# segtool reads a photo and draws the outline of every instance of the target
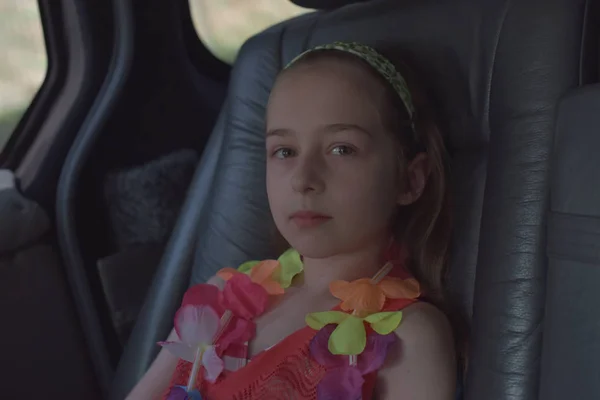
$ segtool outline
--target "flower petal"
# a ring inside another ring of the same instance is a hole
[[[204,352],[202,358],[202,364],[205,369],[205,377],[209,382],[214,383],[220,375],[224,368],[224,362],[217,354],[214,346],[209,346]]]
[[[418,281],[415,278],[403,279],[391,277],[387,277],[378,284],[385,296],[385,297],[393,299],[414,299],[420,297],[420,286]]]
[[[318,331],[311,341],[309,347],[311,355],[317,363],[327,368],[341,367],[347,365],[348,365],[348,356],[335,355],[330,352],[328,346],[329,339],[336,326],[333,324],[329,324]]]
[[[288,288],[291,284],[294,277],[303,271],[303,263],[301,259],[300,254],[294,249],[289,249],[281,255],[278,259],[282,267],[279,270],[278,274],[276,270],[276,273],[275,279],[280,283],[283,288]]]
[[[262,286],[251,281],[250,277],[244,274],[236,274],[226,284],[223,290],[223,306],[227,309],[232,311],[234,315],[244,319],[250,320],[262,314],[265,310],[268,304],[268,294]]]
[[[343,301],[342,308],[347,311],[355,311],[371,313],[380,311],[383,307],[385,302],[385,296],[380,288],[376,285],[372,283],[370,279],[363,278],[349,283],[342,281],[338,281],[330,283],[330,290],[333,295]]]
[[[231,279],[235,274],[242,273],[237,270],[233,268],[229,267],[225,267],[227,268],[223,268],[216,273],[216,275],[225,281],[227,281]]]
[[[361,373],[365,375],[376,370],[380,369],[384,362],[389,348],[397,342],[398,338],[396,334],[392,333],[385,335],[381,335],[376,333],[372,333],[367,338],[367,343],[364,350],[357,358],[357,366]]]
[[[342,280],[330,282],[329,288],[332,295],[342,301],[340,306],[342,310],[347,311],[352,311],[354,305],[351,299],[353,298],[353,288],[350,282]]]
[[[173,386],[170,390],[168,396],[167,395],[167,400],[188,400],[188,395],[185,387],[181,386]]]
[[[362,392],[362,388],[364,381],[364,379],[356,367],[345,366],[345,367],[336,368],[329,371],[322,379],[317,387],[317,398],[320,400],[355,400],[360,399]]]
[[[272,279],[272,276],[279,267],[280,269],[280,263],[275,260],[264,260],[255,265],[251,270],[250,273],[251,280],[256,283],[260,284],[264,281]]]
[[[344,300],[352,296],[352,288],[349,282],[342,280],[337,280],[339,281],[334,281],[330,283],[329,288],[332,295],[340,300]]]
[[[189,346],[180,342],[159,342],[157,343],[175,356],[191,363],[193,363],[195,359],[196,355],[196,349]]]
[[[349,316],[345,320],[341,322],[331,335],[329,340],[328,347],[330,352],[335,355],[355,355],[359,354],[364,350],[366,343],[366,330],[362,319],[351,315],[345,315]]]
[[[365,322],[366,320],[376,332],[382,335],[386,335],[394,331],[399,325],[402,319],[402,311],[396,311],[394,312],[382,312],[375,314],[370,315],[365,318]]]
[[[184,295],[182,302],[182,306],[189,305],[206,305],[212,307],[220,316],[224,311],[220,304],[222,295],[220,290],[217,286],[210,284],[198,284],[189,288]]]
[[[249,341],[254,337],[256,328],[255,323],[232,315],[232,318],[225,328],[218,341],[220,351],[224,351],[233,343],[243,343]]]
[[[249,261],[240,265],[237,269],[237,271],[238,271],[245,274],[249,274],[253,267],[259,263],[259,261]]]
[[[354,300],[353,304],[353,310],[360,311],[365,311],[370,313],[379,311],[383,308],[385,301],[385,296],[381,290],[376,285],[368,284],[361,284],[357,289]]]
[[[351,298],[345,301],[344,301],[340,304],[340,308],[344,311],[351,312],[353,311],[355,306],[355,302]]]
[[[339,311],[328,311],[324,312],[319,312],[307,314],[305,318],[306,324],[313,329],[318,330],[329,324],[338,324],[350,317],[349,314]]]
[[[170,391],[166,400],[202,400],[202,396],[196,388],[191,391],[187,392],[187,387],[178,385],[172,387]]]
[[[276,281],[270,278],[261,282],[261,286],[266,290],[269,295],[280,295],[285,293],[285,291],[279,282]]]
[[[175,328],[181,342],[192,347],[196,347],[201,344],[208,344],[212,343],[214,337],[219,328],[220,318],[218,314],[209,306],[185,305],[179,309],[175,317]]]
[[[187,393],[188,399],[189,400],[202,400],[202,396],[198,390],[196,389],[192,390],[192,391]]]
[[[193,389],[193,390],[187,393],[187,400],[202,400],[202,396],[198,390],[197,389]]]

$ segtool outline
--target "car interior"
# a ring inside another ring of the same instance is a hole
[[[273,228],[265,190],[264,112],[276,76],[291,59],[313,46],[334,41],[358,41],[404,55],[427,81],[450,155],[454,226],[448,281],[452,304],[465,322],[469,345],[458,397],[467,400],[600,399],[600,315],[594,307],[600,299],[600,192],[593,183],[599,174],[600,122],[600,0],[293,0],[307,11],[268,28],[245,41],[232,66],[214,56],[195,30],[188,0],[39,0],[50,66],[44,82],[0,156],[0,314],[4,319],[4,379],[0,379],[2,398],[16,399],[33,390],[48,398],[122,400],[144,374],[173,326],[173,317],[188,286],[208,280],[221,267],[238,265],[247,260],[277,257],[270,235]]]

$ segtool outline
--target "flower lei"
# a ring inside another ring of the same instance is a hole
[[[174,320],[180,342],[158,342],[175,356],[193,364],[187,386],[177,386],[171,389],[167,400],[202,399],[196,385],[196,378],[202,366],[204,379],[214,384],[224,370],[223,353],[230,345],[247,343],[255,335],[255,319],[266,311],[270,295],[281,295],[290,286],[294,277],[303,271],[303,265],[300,255],[293,248],[284,253],[276,260],[252,261],[243,264],[237,268],[224,268],[216,274],[227,282],[222,291],[214,285],[204,284],[195,285],[186,292]],[[352,282],[336,281],[329,284],[332,295],[341,300],[340,310],[312,313],[306,316],[307,325],[318,331],[310,343],[310,352],[315,361],[325,367],[327,372],[317,387],[317,398],[356,399],[360,397],[365,375],[380,368],[390,347],[398,339],[393,332],[401,322],[403,312],[382,312],[387,299],[415,299],[421,294],[416,280],[385,277],[393,265],[388,262],[374,278],[357,280]]]

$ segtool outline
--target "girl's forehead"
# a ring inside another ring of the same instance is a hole
[[[333,124],[338,123],[355,124],[372,128],[381,123],[380,109],[383,105],[385,91],[383,85],[360,67],[353,64],[346,64],[339,62],[332,61],[299,66],[282,74],[273,88],[267,108],[267,125],[284,125],[279,127],[283,129],[285,125],[304,124]]]

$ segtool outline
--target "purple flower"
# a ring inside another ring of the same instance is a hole
[[[318,400],[356,399],[360,398],[364,381],[363,376],[377,370],[383,365],[389,348],[398,340],[395,333],[381,335],[374,332],[367,337],[366,347],[362,353],[358,355],[356,365],[349,365],[349,355],[335,355],[330,352],[328,346],[329,338],[336,327],[334,323],[320,329],[310,343],[310,351],[313,358],[328,370],[317,388]]]
[[[362,392],[362,388],[364,381],[363,377],[357,367],[348,366],[334,368],[328,371],[317,387],[317,400],[355,400],[360,399]]]
[[[188,393],[186,390],[185,386],[174,386],[170,391],[167,400],[202,400],[202,397],[198,391],[194,390]]]

